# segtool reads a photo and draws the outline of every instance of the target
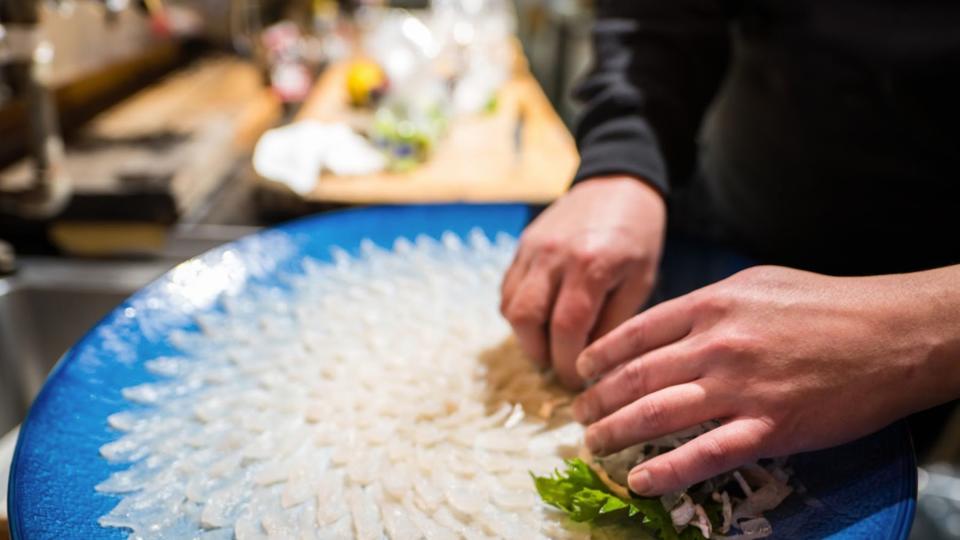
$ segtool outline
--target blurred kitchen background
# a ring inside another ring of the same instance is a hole
[[[67,348],[121,300],[179,262],[263,226],[312,213],[368,204],[464,201],[519,201],[545,205],[565,191],[578,159],[569,129],[578,112],[569,90],[589,64],[592,0],[398,0],[394,2],[318,0],[1,0],[0,5],[0,436],[0,515],[0,538],[4,538],[6,478],[18,426],[49,370]],[[960,538],[960,482],[948,461],[958,453],[950,437],[939,454],[941,463],[923,468],[916,538]]]

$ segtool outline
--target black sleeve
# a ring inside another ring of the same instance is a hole
[[[717,90],[726,70],[730,48],[729,15],[720,1],[694,0],[599,0],[597,7],[597,19],[594,30],[594,58],[592,70],[575,91],[575,97],[586,104],[575,133],[581,159],[574,183],[599,175],[626,174],[641,177],[665,194],[669,191],[670,179],[684,180],[691,174],[696,154],[696,137],[704,112]]]

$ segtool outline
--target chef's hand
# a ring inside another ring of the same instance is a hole
[[[583,382],[576,372],[574,361],[590,340],[607,332],[636,313],[646,300],[652,287],[662,247],[665,222],[665,206],[661,195],[642,181],[631,177],[617,176],[591,179],[575,186],[534,220],[521,236],[518,252],[502,283],[501,311],[511,324],[524,351],[542,367],[553,366],[561,382],[572,388],[579,388]]]
[[[577,360],[577,370],[584,379],[602,378],[575,401],[574,415],[588,426],[585,444],[599,456],[716,418],[723,425],[634,468],[629,475],[630,488],[641,495],[660,494],[679,489],[763,457],[775,457],[842,444],[877,430],[910,413],[957,398],[960,375],[960,286],[960,267],[912,274],[848,278],[831,277],[780,267],[754,267],[718,283],[654,307],[633,318],[587,348]]]

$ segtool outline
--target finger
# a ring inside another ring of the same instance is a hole
[[[692,327],[692,301],[685,296],[657,305],[632,318],[592,344],[581,354],[577,361],[577,373],[586,380],[595,379],[626,361],[636,358],[650,351],[681,339],[689,333]]]
[[[611,294],[601,311],[590,338],[595,340],[605,335],[637,313],[646,301],[653,286],[653,282],[650,275],[638,268],[634,268],[631,275]]]
[[[637,466],[629,473],[628,482],[631,489],[641,495],[656,495],[676,491],[756,460],[761,455],[761,444],[768,431],[767,425],[758,420],[742,418],[730,422],[701,435],[671,451],[653,458]]]
[[[702,359],[691,350],[691,346],[684,340],[649,353],[624,364],[610,372],[599,381],[581,394],[573,404],[573,414],[579,423],[589,424],[607,416],[642,397],[667,387],[693,381],[701,377]]]
[[[731,413],[732,406],[716,398],[705,384],[694,382],[666,388],[639,399],[623,407],[589,427],[585,435],[585,441],[589,449],[596,455],[607,455],[631,446],[661,437],[715,418],[722,418]]]
[[[521,248],[517,252],[502,280],[500,289],[501,295],[500,311],[505,317],[507,308],[513,299],[519,284],[525,276],[529,269],[531,258],[527,255],[527,251]]]
[[[564,275],[552,314],[550,325],[550,355],[552,364],[560,381],[566,386],[573,389],[582,387],[583,383],[576,370],[576,359],[586,345],[590,331],[594,326],[607,292],[616,285],[615,279],[619,276],[607,275],[602,277],[592,276],[587,269],[572,269]]]
[[[531,262],[530,268],[518,285],[515,293],[504,314],[511,325],[524,352],[540,367],[549,367],[549,356],[546,327],[560,282],[561,267],[545,260]]]

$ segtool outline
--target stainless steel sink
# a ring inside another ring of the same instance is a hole
[[[14,276],[0,279],[0,435],[10,430],[22,420],[30,404],[50,370],[66,350],[113,308],[135,291],[181,261],[215,246],[256,230],[246,227],[197,226],[176,233],[162,256],[147,260],[79,260],[52,258],[24,258],[19,261],[19,270]]]
[[[133,263],[74,261],[51,259],[27,259],[22,261],[18,275],[0,281],[0,385],[0,433],[4,433],[19,423],[47,374],[61,355],[102,317],[138,288],[163,272],[170,264],[165,262]]]

